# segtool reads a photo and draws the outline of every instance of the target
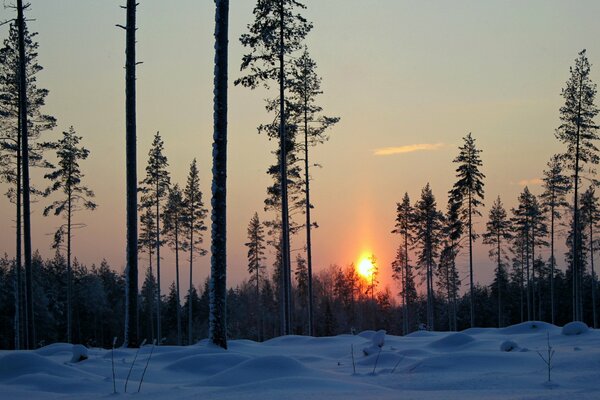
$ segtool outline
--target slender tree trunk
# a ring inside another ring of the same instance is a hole
[[[594,261],[594,248],[593,231],[594,221],[591,211],[590,213],[590,218],[589,222],[590,230],[589,228],[590,240],[590,261],[592,280],[591,284],[592,290],[592,324],[595,330],[597,326],[596,309],[596,295],[595,284],[596,278],[595,280]]]
[[[306,199],[305,205],[306,209],[306,235],[307,255],[308,277],[308,329],[309,335],[314,335],[313,295],[312,278],[312,260],[311,221],[310,187],[309,160],[309,142],[308,138],[309,134],[308,123],[308,100],[306,80],[307,71],[305,66],[304,77],[305,75],[304,90],[305,97],[304,100],[304,121],[305,161],[305,177]]]
[[[214,345],[227,349],[227,304],[226,300],[227,292],[226,284],[227,262],[226,208],[227,158],[227,108],[228,74],[228,26],[229,0],[216,0],[215,25],[214,107],[213,162],[212,205],[211,250],[211,274],[210,297],[209,338]]]
[[[532,318],[531,313],[530,286],[530,264],[529,266],[530,258],[530,251],[529,230],[526,235],[526,277],[527,281],[526,290],[527,312],[527,321],[531,321]]]
[[[551,216],[551,274],[550,278],[551,314],[551,323],[555,325],[555,306],[554,285],[555,264],[554,249],[554,223],[555,219],[554,210],[554,205],[552,205],[550,210]],[[552,193],[552,200],[554,203],[554,193]]]
[[[291,316],[291,274],[290,251],[289,215],[288,200],[287,163],[287,141],[285,107],[285,73],[284,64],[285,42],[285,23],[284,0],[279,0],[280,22],[279,31],[279,74],[280,128],[280,160],[282,219],[282,269],[284,281],[284,296],[282,304],[283,308],[282,315],[283,319],[282,334],[285,335],[290,334]]]
[[[408,298],[407,287],[408,289],[408,270],[409,266],[408,253],[408,234],[409,233],[405,232],[404,239],[405,260],[404,267],[404,286],[403,290],[404,294],[404,318],[405,322],[404,327],[404,335],[408,334],[409,328],[410,326],[409,321]]]
[[[498,301],[498,328],[502,327],[502,310],[501,287],[500,277],[501,269],[501,250],[500,235],[498,232],[497,237],[497,266],[498,270],[497,275],[497,279]]]
[[[176,280],[177,302],[177,311],[176,315],[177,323],[177,345],[180,346],[182,345],[182,339],[181,318],[180,295],[179,263],[179,220],[178,222],[179,215],[177,215],[177,219],[175,222],[175,246],[176,268]]]
[[[72,214],[72,196],[71,189],[70,186],[68,190],[67,219],[67,342],[72,344],[72,277],[71,254],[71,236]]]
[[[527,291],[531,293],[531,315],[533,320],[536,320],[536,312],[535,291],[535,282],[536,284],[535,277],[535,243],[536,245],[535,238],[536,233],[535,230],[535,226],[532,225],[531,259],[532,260],[531,271],[531,289]]]
[[[474,303],[474,289],[473,266],[473,261],[472,238],[472,196],[469,190],[468,203],[468,209],[469,241],[469,260],[470,282],[470,326],[473,327],[475,326]]]
[[[14,323],[15,329],[15,350],[21,350],[21,295],[22,280],[21,275],[22,261],[21,257],[22,251],[22,206],[21,202],[22,198],[21,187],[22,189],[21,176],[21,133],[20,122],[18,123],[17,142],[17,163],[16,168],[17,172],[16,179],[16,245],[15,268],[15,318]]]
[[[126,199],[127,209],[126,213],[127,225],[127,286],[125,336],[125,345],[129,347],[137,347],[139,338],[138,322],[138,238],[137,225],[138,221],[137,208],[137,185],[136,134],[136,13],[137,0],[127,0],[126,11],[127,16],[126,31]]]
[[[574,287],[573,294],[574,298],[573,311],[573,321],[582,321],[580,295],[580,274],[579,251],[580,247],[578,246],[579,234],[578,230],[579,224],[578,194],[579,178],[580,139],[581,117],[581,96],[582,76],[579,83],[579,96],[577,118],[576,145],[575,160],[574,183],[574,200],[573,233],[573,241],[572,245],[573,261],[573,279]]]
[[[162,338],[161,325],[161,276],[160,265],[161,261],[160,252],[161,245],[160,240],[160,209],[159,186],[159,182],[157,177],[156,186],[156,202],[155,206],[156,210],[156,242],[155,244],[157,257],[156,261],[157,269],[157,284],[156,303],[157,325],[157,345],[160,346]]]
[[[188,345],[192,345],[193,331],[192,299],[193,285],[192,275],[193,265],[194,248],[193,235],[193,229],[194,225],[193,216],[193,212],[191,213],[192,217],[190,223],[190,248],[189,271],[189,277],[188,312]],[[193,211],[193,204],[192,209]]]
[[[26,274],[26,290],[28,323],[27,328],[28,333],[27,338],[28,339],[27,348],[31,349],[35,347],[33,294],[32,260],[30,194],[29,159],[28,130],[28,111],[26,61],[24,37],[25,28],[24,9],[22,0],[17,0],[17,18],[19,50],[19,114],[21,130],[22,131],[21,138],[23,193],[23,221],[25,270]]]
[[[521,274],[520,281],[520,323],[524,322],[524,301],[523,297],[524,289],[524,250],[521,245],[520,254],[521,252],[520,257],[521,258],[520,263],[520,276]]]

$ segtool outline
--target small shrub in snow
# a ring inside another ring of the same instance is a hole
[[[549,335],[549,333],[547,333],[547,353],[548,354],[544,355],[539,351],[537,351],[537,353],[542,360],[543,360],[547,367],[547,376],[548,378],[547,383],[551,382],[551,372],[553,368],[552,362],[555,354],[555,351],[550,344]]]
[[[589,328],[588,327],[584,322],[576,321],[566,324],[562,329],[562,334],[565,335],[570,336],[575,335],[579,335],[587,332]]]
[[[517,343],[513,341],[507,340],[503,342],[502,342],[500,346],[500,350],[503,352],[511,352],[516,351],[520,349]]]
[[[72,350],[72,354],[71,363],[75,363],[88,359],[88,350],[85,346],[78,344],[77,345],[73,345]]]

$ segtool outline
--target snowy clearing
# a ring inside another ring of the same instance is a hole
[[[297,336],[286,336],[259,343],[247,340],[232,340],[227,351],[207,345],[206,340],[189,347],[155,347],[140,393],[135,393],[152,347],[146,346],[140,350],[125,393],[123,388],[137,350],[115,349],[114,355],[117,395],[113,394],[111,350],[88,349],[88,359],[72,364],[73,345],[56,343],[34,351],[0,351],[0,392],[5,399],[89,399],[114,398],[157,399],[319,399],[513,399],[600,399],[600,331],[591,329],[578,334],[564,335],[562,328],[541,322],[529,322],[501,329],[469,329],[459,333],[445,332],[415,332],[405,337],[386,335],[381,352],[370,352],[366,357],[363,349],[372,346],[375,332],[320,338]],[[551,346],[555,349],[551,384],[547,384],[547,368],[537,352],[546,355],[548,334]],[[350,349],[354,348],[354,367]]]

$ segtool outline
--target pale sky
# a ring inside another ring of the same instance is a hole
[[[306,0],[306,15],[316,26],[308,38],[308,46],[319,67],[325,93],[320,102],[328,114],[343,118],[331,132],[331,140],[313,151],[313,160],[325,166],[313,173],[314,216],[320,227],[314,234],[314,263],[317,271],[333,263],[344,265],[354,262],[365,252],[375,253],[380,263],[381,281],[394,289],[390,267],[399,239],[390,233],[394,226],[395,206],[406,190],[414,203],[426,182],[430,182],[441,209],[445,209],[446,194],[455,180],[453,160],[462,137],[471,131],[483,153],[487,206],[500,194],[509,209],[526,183],[538,195],[540,174],[551,155],[564,149],[553,137],[562,100],[560,94],[577,53],[586,47],[592,67],[592,80],[600,82],[599,1],[482,1]],[[39,85],[50,90],[45,111],[58,119],[58,128],[46,138],[56,138],[72,124],[92,154],[82,165],[88,185],[97,193],[98,210],[75,217],[88,226],[75,234],[74,253],[87,266],[106,258],[113,267],[122,271],[125,261],[125,203],[124,32],[114,24],[125,24],[125,14],[117,0],[32,0],[30,30],[39,32],[39,62],[45,69],[38,76]],[[183,186],[191,160],[197,157],[206,204],[210,203],[212,124],[213,0],[180,0],[176,2],[140,0],[138,23],[138,107],[138,176],[142,179],[149,145],[156,130],[162,134],[173,180]],[[270,151],[276,144],[257,134],[256,126],[273,118],[264,111],[265,92],[230,86],[229,109],[229,184],[228,188],[229,286],[246,279],[246,227],[255,210],[264,220],[263,201],[270,181],[265,172],[274,159]],[[238,39],[253,18],[254,0],[230,0],[230,82],[240,76],[239,67],[243,49]],[[40,216],[47,199],[33,205],[33,246],[45,256],[51,256],[50,239],[60,220]],[[14,208],[3,196],[0,200],[0,250],[14,256]],[[493,269],[485,246],[476,242],[475,280],[488,284]],[[201,283],[209,273],[209,256],[195,262],[195,284]],[[173,256],[166,255],[162,270],[165,289],[174,277]],[[33,172],[33,184],[44,187],[39,172]],[[464,254],[459,260],[462,276],[468,270]],[[303,236],[297,236],[291,248],[303,247]],[[2,19],[12,18],[11,10],[0,10]],[[479,219],[477,229],[481,231],[485,222]]]

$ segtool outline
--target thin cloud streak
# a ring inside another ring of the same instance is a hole
[[[392,155],[409,153],[421,151],[434,151],[439,149],[443,147],[445,143],[425,143],[421,144],[414,144],[396,147],[386,147],[373,150],[375,156],[387,156]]]
[[[524,179],[519,181],[518,184],[518,185],[523,186],[527,186],[531,185],[535,186],[544,184],[543,183],[543,180],[538,178],[534,178],[532,179]]]

